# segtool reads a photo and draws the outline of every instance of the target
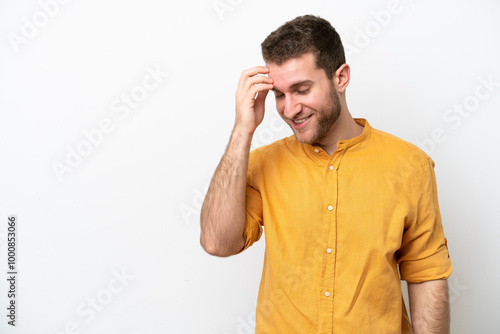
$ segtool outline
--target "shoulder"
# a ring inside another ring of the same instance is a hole
[[[297,154],[300,152],[300,148],[293,135],[276,141],[272,143],[255,149],[250,152],[248,168],[248,172],[253,175],[271,173],[269,172],[279,170],[291,160],[296,158]]]
[[[278,155],[283,155],[290,154],[293,149],[293,134],[292,136],[286,137],[276,141],[270,144],[259,147],[255,149],[250,152],[250,160],[260,160],[264,159],[265,160],[274,159]]]
[[[428,161],[432,161],[430,157],[421,149],[418,146],[389,133],[376,129],[372,128],[369,140],[372,147],[381,154],[382,157],[391,159],[392,160],[401,160],[410,161],[414,164],[418,164],[419,165],[424,164]]]
[[[410,196],[420,193],[423,183],[433,180],[433,174],[434,162],[427,153],[415,145],[398,137],[383,131],[376,129],[372,129],[366,145],[367,151],[368,152],[366,157],[370,163],[370,167],[372,171],[380,173],[387,182],[385,184],[389,185],[393,191]]]

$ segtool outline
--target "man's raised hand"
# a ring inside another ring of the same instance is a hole
[[[264,75],[269,73],[269,68],[263,66],[259,66],[243,71],[241,75],[235,97],[236,101],[236,110],[235,131],[241,131],[242,134],[248,135],[252,135],[257,127],[263,120],[265,108],[265,100],[268,93],[273,87],[273,80]]]

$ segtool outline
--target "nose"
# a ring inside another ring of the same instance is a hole
[[[284,115],[289,119],[293,119],[296,115],[302,111],[302,105],[292,96],[285,96]]]

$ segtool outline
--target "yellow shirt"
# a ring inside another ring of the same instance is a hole
[[[266,248],[257,306],[256,334],[273,333],[354,333],[373,334],[412,333],[411,326],[402,297],[400,279],[413,283],[448,278],[452,269],[439,211],[433,161],[420,149],[394,136],[372,128],[365,119],[355,119],[365,129],[360,136],[338,142],[336,151],[330,156],[320,148],[300,143],[292,136],[252,151],[250,155],[247,182],[247,219],[244,235],[246,242],[244,250],[260,238],[264,225]]]

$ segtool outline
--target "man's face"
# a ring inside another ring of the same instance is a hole
[[[307,53],[299,57],[289,60],[281,65],[271,63],[266,65],[270,68],[269,77],[273,79],[274,91],[276,98],[276,105],[279,114],[292,129],[298,141],[310,144],[319,143],[328,133],[340,115],[341,107],[338,96],[332,81],[328,79],[324,70],[316,68],[315,59],[313,53]]]

